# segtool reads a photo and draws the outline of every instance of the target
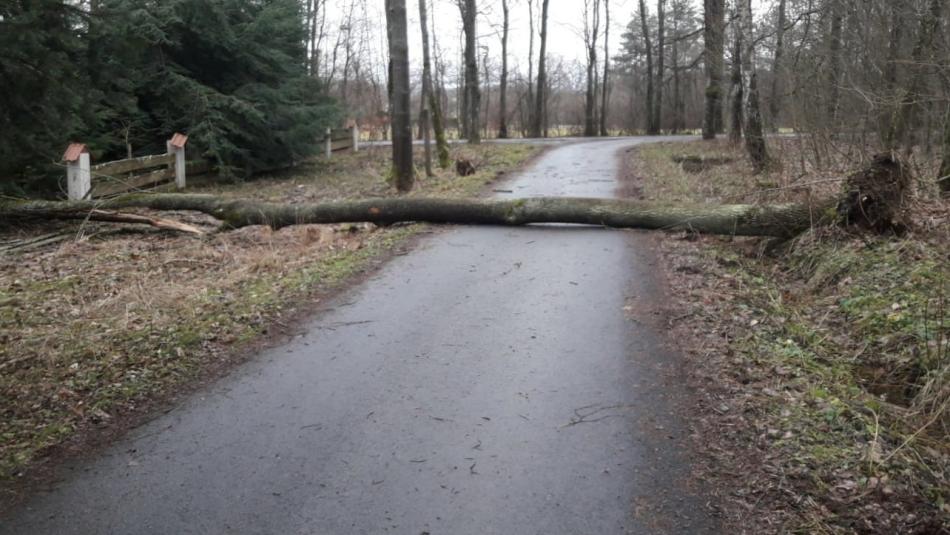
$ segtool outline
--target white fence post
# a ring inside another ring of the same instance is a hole
[[[69,200],[82,200],[90,193],[91,187],[91,173],[90,156],[84,144],[74,143],[68,147],[63,159],[66,163],[67,169],[67,195]]]
[[[353,152],[358,152],[359,148],[359,133],[358,126],[354,123],[351,130],[352,134],[352,148]]]
[[[326,129],[325,148],[325,155],[327,159],[330,159],[332,155],[332,130],[329,128]]]
[[[174,154],[175,158],[173,163],[175,176],[176,189],[184,189],[186,186],[186,164],[185,145],[187,142],[187,136],[176,132],[171,139],[167,141],[167,150],[169,154]]]

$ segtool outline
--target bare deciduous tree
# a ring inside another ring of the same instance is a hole
[[[651,133],[655,134],[659,134],[662,128],[663,122],[663,114],[662,116],[665,72],[665,8],[666,0],[657,0],[657,63],[656,81],[654,84],[655,98],[653,112],[653,128]]]
[[[412,131],[410,111],[410,96],[408,42],[405,0],[386,0],[386,9],[387,31],[389,46],[389,89],[392,129],[393,180],[398,191],[407,192],[412,189],[414,180],[414,170],[412,152]]]
[[[507,115],[508,111],[507,99],[508,79],[508,45],[509,23],[509,9],[507,0],[501,0],[503,13],[502,42],[502,62],[500,79],[499,128],[498,137],[504,139],[508,137]]]
[[[705,109],[703,125],[703,139],[715,139],[717,133],[722,132],[723,100],[722,96],[723,74],[725,0],[704,0],[704,49],[707,84],[705,92]]]
[[[600,123],[599,127],[601,136],[608,136],[607,122],[609,93],[609,75],[610,71],[609,44],[610,14],[609,0],[604,0],[605,15],[604,36],[604,64],[602,84]]]
[[[545,113],[546,107],[546,86],[547,82],[546,71],[546,55],[547,33],[548,11],[549,0],[541,0],[541,19],[540,42],[540,51],[538,63],[538,70],[535,109],[531,134],[534,137],[546,137],[547,133]]]
[[[433,85],[433,81],[429,45],[429,41],[426,0],[419,0],[420,23],[423,49],[423,90],[422,101],[428,104],[429,113],[432,123],[432,127],[436,141],[437,157],[440,167],[444,169],[450,165],[449,151],[444,129],[441,102]]]
[[[647,134],[654,135],[659,133],[659,126],[656,122],[657,117],[654,112],[655,90],[654,86],[653,49],[648,21],[648,11],[644,0],[639,0],[639,5],[642,35],[644,43],[646,58],[646,83],[647,87],[646,91],[645,108],[647,120]]]
[[[600,23],[600,0],[584,0],[584,36],[587,54],[587,69],[585,103],[584,136],[591,137],[597,135],[596,105],[597,96],[596,81],[598,76],[597,67],[597,52]]]
[[[782,79],[783,71],[784,67],[782,63],[784,55],[785,44],[784,39],[787,21],[786,18],[786,10],[787,0],[779,0],[777,8],[776,37],[772,66],[772,80],[769,101],[769,122],[770,130],[777,131],[779,127],[779,118],[781,111],[781,100],[780,83]]]
[[[754,168],[758,172],[765,170],[769,164],[769,158],[763,128],[757,84],[757,75],[754,64],[755,50],[755,40],[753,32],[753,13],[751,7],[751,0],[739,0],[741,6],[739,23],[737,29],[740,35],[740,40],[744,45],[741,63],[743,99],[743,113],[745,114],[744,133],[746,148]]]
[[[464,81],[465,103],[463,111],[465,130],[462,135],[472,144],[478,144],[481,140],[479,125],[481,93],[479,85],[479,74],[477,50],[477,8],[475,0],[459,0],[458,4],[461,14],[464,37],[464,49],[465,77]]]

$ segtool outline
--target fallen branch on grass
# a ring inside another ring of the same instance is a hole
[[[76,218],[96,221],[126,223],[141,224],[146,224],[157,228],[195,234],[205,234],[203,230],[188,224],[174,220],[162,218],[150,217],[137,214],[132,214],[106,211],[98,209],[94,209],[86,213],[81,218],[78,213]]]

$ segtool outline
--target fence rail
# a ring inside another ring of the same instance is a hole
[[[324,140],[324,149],[326,158],[331,158],[333,153],[348,150],[355,152],[359,151],[359,129],[354,125],[353,127],[340,129],[327,129]]]
[[[176,133],[166,144],[167,150],[166,154],[150,155],[90,165],[90,156],[85,145],[80,143],[71,143],[63,157],[67,167],[68,198],[73,201],[91,197],[101,197],[157,185],[173,180],[179,190],[186,186],[186,172],[191,169],[195,175],[202,164],[187,164],[185,157],[185,147],[187,136]]]

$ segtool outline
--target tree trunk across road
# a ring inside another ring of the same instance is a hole
[[[685,230],[711,234],[791,237],[816,224],[827,223],[834,218],[834,201],[812,206],[792,204],[768,205],[672,205],[630,200],[566,197],[539,197],[510,200],[475,200],[428,198],[386,198],[307,204],[280,204],[196,194],[133,194],[102,201],[57,202],[53,201],[0,201],[0,220],[53,219],[73,219],[92,210],[140,208],[171,211],[196,211],[210,215],[230,227],[265,225],[277,228],[298,224],[321,224],[355,222],[368,222],[386,225],[401,222],[502,225],[512,226],[539,223],[587,224],[618,228]]]

